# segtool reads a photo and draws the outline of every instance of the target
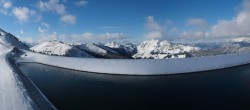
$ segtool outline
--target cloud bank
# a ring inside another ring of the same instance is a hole
[[[202,18],[192,18],[187,20],[184,26],[188,29],[184,30],[183,31],[182,27],[178,28],[177,27],[173,27],[169,29],[163,28],[168,26],[161,24],[154,19],[154,16],[148,16],[146,20],[145,27],[146,31],[148,32],[144,35],[148,40],[148,38],[153,39],[166,39],[173,38],[176,40],[200,40],[213,39],[217,39],[233,37],[240,37],[245,36],[250,37],[250,0],[244,0],[241,6],[241,10],[234,16],[229,20],[217,20],[219,21],[215,24],[209,26],[206,20]]]

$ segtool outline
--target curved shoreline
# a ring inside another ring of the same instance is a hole
[[[193,74],[201,72],[207,72],[220,70],[233,68],[247,65],[250,65],[250,63],[239,65],[230,67],[222,68],[221,68],[210,70],[199,71],[186,73],[170,74],[160,74],[146,75],[130,74],[119,74],[105,73],[101,73],[86,71],[74,69],[68,68],[57,66],[46,64],[41,63],[37,62],[20,62],[16,64],[17,66],[18,67],[23,64],[27,64],[32,63],[30,64],[34,63],[32,64],[38,64],[48,66],[59,68],[64,69],[75,71],[82,72],[84,72],[96,74],[102,74],[113,75],[128,76],[160,76],[169,75],[173,75],[188,74]]]
[[[155,59],[137,59],[133,60],[121,59],[105,59],[83,58],[66,57],[54,56],[44,55],[38,53],[28,52],[19,59],[18,59],[17,63],[25,63],[25,62],[45,64],[47,65],[59,67],[69,69],[88,72],[95,73],[111,74],[124,75],[154,75],[177,74],[181,74],[198,72],[215,70],[233,67],[248,64],[250,63],[250,53],[237,54],[225,55],[216,56],[200,57],[189,58],[179,59],[161,59],[163,60]]]

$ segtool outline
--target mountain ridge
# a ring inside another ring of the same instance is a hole
[[[13,35],[7,32],[0,28],[0,44],[7,46],[12,46],[16,47],[20,49],[31,50],[40,53],[50,55],[55,55],[73,57],[95,58],[116,59],[158,59],[179,58],[198,57],[207,56],[211,56],[215,55],[226,54],[243,53],[250,52],[250,37],[240,37],[232,39],[228,42],[206,43],[182,44],[178,43],[174,43],[164,40],[146,40],[139,44],[131,43],[121,43],[112,41],[105,44],[99,43],[90,43],[70,44],[58,41],[51,41],[43,42],[34,46],[29,48],[28,46]]]

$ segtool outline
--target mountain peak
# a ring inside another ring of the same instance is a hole
[[[119,43],[114,41],[110,41],[112,42],[108,42],[108,43],[104,45],[111,48],[118,48],[122,45]]]
[[[52,55],[57,55],[73,57],[86,57],[91,58],[92,56],[85,52],[73,46],[71,46],[65,43],[57,41],[47,41],[49,42],[44,42],[37,45],[31,48],[31,50],[35,51],[36,52]]]
[[[6,32],[1,28],[0,28],[0,32]]]
[[[163,41],[156,40],[152,39],[153,40],[148,40],[141,43],[138,47],[141,48],[145,48],[153,50],[154,49],[158,47],[165,46],[170,46],[171,44],[171,43],[165,40]]]
[[[157,58],[155,59],[162,58],[183,58],[191,56],[188,54],[193,51],[198,50],[198,48],[190,46],[188,46],[172,44],[166,40],[161,41],[157,40],[147,40],[149,41],[145,41],[136,47],[138,52],[134,55],[132,56],[135,58]]]
[[[12,46],[22,49],[26,49],[27,51],[28,47],[20,41],[19,40],[19,39],[12,35],[13,34],[8,33],[2,29],[0,27],[0,43],[1,43],[7,46]]]
[[[6,35],[6,32],[0,28],[0,34],[1,38],[2,36]]]

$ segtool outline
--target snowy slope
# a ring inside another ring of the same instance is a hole
[[[19,50],[15,47],[7,47],[1,44],[0,45],[0,96],[0,110],[37,110],[39,109],[54,110],[56,109],[50,102],[36,86],[22,73],[19,70],[15,62],[15,58],[16,58],[21,54]]]
[[[30,49],[33,51],[45,54],[52,55],[68,56],[71,57],[80,57],[91,58],[92,56],[85,52],[73,46],[71,46],[67,44],[60,42],[55,41],[52,41],[48,42],[44,42],[33,47]]]
[[[108,47],[103,46],[100,44],[87,43],[85,44],[77,45],[75,46],[82,50],[88,53],[93,56],[94,56],[98,58],[108,58],[113,59],[128,58],[125,56],[121,55],[117,52],[108,48]]]
[[[95,45],[111,53],[118,54],[120,53],[114,50],[109,47],[108,47],[101,43],[95,43]]]
[[[14,36],[12,34],[8,33],[1,29],[0,30],[0,43],[1,43],[7,46],[15,46],[15,47],[28,50],[28,47],[20,41]]]
[[[1,29],[0,30],[0,82],[0,110],[30,110],[45,109],[52,110],[56,109],[41,92],[27,77],[20,72],[16,65],[15,60],[18,56],[20,53],[19,49],[29,50],[28,47],[21,42],[14,36],[9,33],[7,33]]]
[[[127,43],[125,44],[112,41],[113,42],[110,42],[106,44],[105,45],[105,46],[110,48],[120,53],[121,54],[129,56],[131,56],[135,54],[137,50],[136,49],[136,45],[132,43]]]
[[[182,45],[178,45],[172,44],[165,40],[165,41],[153,40],[149,40],[151,41],[145,41],[136,47],[138,52],[134,55],[132,56],[135,58],[157,59],[170,58],[185,58],[191,56],[191,53],[195,51],[198,51],[199,49],[198,47],[186,46]]]
[[[22,63],[23,62],[36,62],[49,65],[78,70],[83,71],[93,72],[100,73],[117,74],[132,75],[152,75],[173,74],[186,73],[203,71],[219,69],[231,67],[250,63],[250,53],[241,54],[227,55],[216,56],[202,57],[197,57],[181,59],[136,59],[138,60],[133,59],[129,60],[130,59],[106,59],[84,58],[64,57],[54,56],[50,56],[37,53],[28,52],[24,55],[16,62]]]
[[[103,56],[107,54],[108,52],[107,51],[103,49],[98,47],[95,45],[91,43],[85,43],[87,44],[78,45],[77,47],[85,51],[92,52]]]
[[[239,53],[243,53],[250,52],[250,44],[246,43],[242,43],[238,42],[240,43],[227,43],[223,44],[220,48],[214,49],[221,52],[224,54],[228,54]]]
[[[240,42],[223,42],[219,43],[215,43],[201,44],[195,45],[201,48],[201,50],[193,52],[194,56],[198,57],[203,56],[210,56],[226,54],[233,54],[242,53],[246,53],[250,52],[250,43]]]

